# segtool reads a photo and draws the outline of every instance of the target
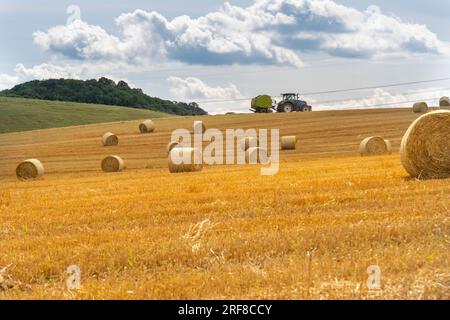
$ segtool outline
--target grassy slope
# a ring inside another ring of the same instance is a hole
[[[189,299],[202,298],[285,298],[290,299],[317,298],[395,298],[450,299],[448,288],[450,284],[448,240],[450,199],[450,185],[447,180],[418,181],[409,179],[399,161],[398,148],[402,134],[417,116],[406,110],[369,110],[300,114],[244,115],[203,117],[208,127],[229,128],[280,127],[282,134],[297,134],[300,138],[297,150],[282,152],[280,173],[272,177],[260,177],[259,166],[207,166],[200,173],[170,174],[167,169],[167,157],[164,148],[173,129],[192,125],[193,118],[167,118],[156,120],[157,132],[147,135],[138,134],[136,121],[0,135],[0,215],[2,222],[0,229],[0,267],[11,265],[3,275],[15,288],[0,291],[0,298],[115,298],[124,299],[147,298]],[[381,135],[392,140],[395,152],[388,156],[362,158],[357,155],[358,142],[367,135]],[[20,159],[34,156],[42,159],[47,171],[45,177],[37,181],[19,182],[14,177],[14,167]],[[99,169],[100,159],[110,153],[122,155],[129,167],[119,174],[103,174]],[[82,269],[82,290],[69,292],[65,288],[66,268],[74,263]],[[367,267],[371,265],[380,265],[383,291],[376,293],[367,292]],[[119,133],[120,146],[107,148],[100,147],[100,134],[110,130]]]
[[[29,99],[0,97],[0,133],[11,132],[60,127],[118,121],[160,117],[166,115],[163,113],[131,108],[68,102],[49,101]]]

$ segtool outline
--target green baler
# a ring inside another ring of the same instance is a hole
[[[251,107],[252,107],[251,111],[258,113],[268,113],[273,112],[273,102],[271,96],[267,95],[260,95],[252,99],[251,103]]]

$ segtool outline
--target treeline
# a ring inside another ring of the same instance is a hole
[[[0,92],[0,96],[19,97],[48,100],[113,105],[126,107],[146,109],[179,115],[203,115],[208,114],[194,102],[188,103],[175,101],[165,100],[144,94],[142,90],[138,88],[130,88],[128,84],[124,81],[120,81],[116,84],[113,80],[103,77],[98,80],[94,79],[88,80],[62,79],[36,80],[17,85],[11,89]]]

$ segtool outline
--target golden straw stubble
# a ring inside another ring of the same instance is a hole
[[[108,132],[104,134],[102,138],[102,142],[103,146],[114,146],[118,145],[118,137],[114,134],[110,132]]]
[[[361,141],[359,148],[359,153],[363,156],[378,155],[382,155],[386,154],[390,152],[390,150],[389,150],[391,146],[389,141],[384,139],[383,138],[378,136],[373,136],[375,137],[368,137]]]
[[[401,161],[405,169],[411,177],[428,179],[431,178],[450,178],[450,111],[440,110],[423,115],[413,122],[406,132],[402,140],[400,152],[401,154]]]
[[[203,167],[202,158],[202,153],[196,148],[182,148],[178,147],[172,149],[169,154],[168,159],[168,168],[171,173],[192,172],[196,172],[201,171]]]
[[[392,144],[390,140],[385,139],[386,146],[387,152],[388,154],[392,154]]]
[[[43,164],[37,159],[29,159],[22,162],[17,166],[16,171],[16,177],[22,180],[35,179],[40,177],[44,175],[45,170]]]
[[[101,163],[101,167],[104,172],[109,172],[107,173],[113,172],[117,172],[121,171],[126,168],[125,167],[125,163],[123,159],[121,157],[113,155],[111,155],[104,158]]]

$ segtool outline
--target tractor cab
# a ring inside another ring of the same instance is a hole
[[[299,100],[299,94],[291,93],[283,93],[285,94],[281,94],[283,102],[284,101],[294,101]]]

